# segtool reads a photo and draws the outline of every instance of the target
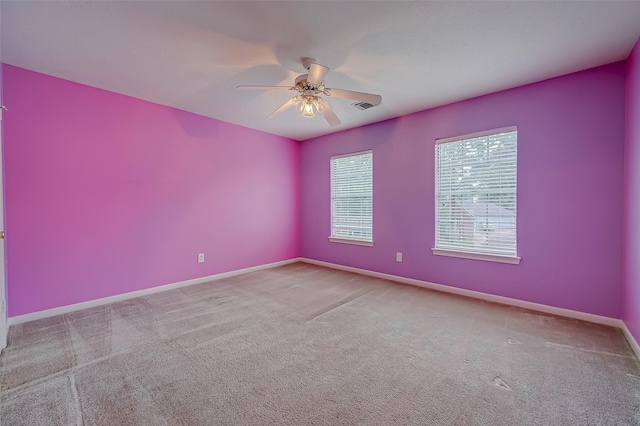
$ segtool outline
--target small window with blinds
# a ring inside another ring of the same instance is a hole
[[[519,264],[520,259],[517,255],[517,229],[516,225],[517,183],[517,127],[510,127],[458,137],[436,140],[435,154],[436,236],[434,254]]]
[[[372,151],[331,157],[331,241],[373,246],[373,166]]]

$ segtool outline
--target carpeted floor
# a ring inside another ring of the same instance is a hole
[[[10,328],[9,344],[0,358],[0,424],[5,425],[328,425],[353,424],[374,425],[403,424],[444,425],[640,425],[640,367],[622,333],[616,329],[479,301],[301,263],[289,265],[14,326]]]

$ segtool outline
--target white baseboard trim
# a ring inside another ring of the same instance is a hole
[[[92,300],[8,318],[8,326],[14,325],[67,313],[126,300],[178,288],[231,277],[248,273],[277,267],[297,262],[302,262],[389,280],[433,290],[501,304],[509,305],[531,310],[613,327],[620,328],[636,356],[640,361],[640,347],[623,320],[531,302],[469,290],[378,272],[321,261],[305,258],[293,258],[287,260],[261,265],[179,282]]]
[[[562,308],[500,296],[433,283],[419,280],[347,266],[305,258],[299,258],[302,262],[355,273],[389,280],[437,291],[459,295],[481,300],[518,307],[534,311],[551,314],[563,317],[619,328],[627,340],[637,359],[640,361],[640,346],[626,325],[623,320]]]
[[[599,324],[620,328],[624,325],[623,320],[588,313],[531,302],[464,289],[388,274],[321,261],[305,258],[301,258],[300,260],[307,263],[370,276],[389,280],[437,291],[454,294],[496,303],[514,306],[526,309],[584,321]]]
[[[631,333],[627,326],[623,321],[622,324],[621,329],[629,344],[639,361],[640,359],[640,346]]]
[[[242,269],[208,276],[154,287],[106,297],[83,302],[40,311],[8,318],[8,326],[14,325],[67,313],[126,300],[178,288],[231,277],[261,270],[268,269],[301,261],[300,257]]]

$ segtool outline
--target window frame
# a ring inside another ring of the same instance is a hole
[[[431,251],[435,255],[487,261],[514,264],[520,264],[521,258],[518,254],[517,233],[518,235],[517,206],[517,177],[518,173],[517,158],[517,126],[510,126],[508,127],[499,128],[453,137],[435,139],[434,154],[434,210],[435,216],[434,225],[434,246]],[[516,181],[515,240],[515,255],[508,255],[476,252],[472,250],[457,250],[449,248],[438,247],[439,225],[439,214],[438,185],[440,177],[440,170],[438,164],[438,145],[449,143],[458,142],[481,137],[496,135],[511,132],[516,132],[516,151],[515,155],[516,161]]]
[[[330,156],[330,234],[329,239],[331,242],[367,246],[374,246],[373,237],[373,150],[365,150],[356,152]],[[366,155],[366,154],[370,154],[371,158],[371,238],[360,238],[338,235],[334,235],[334,220],[335,198],[334,164],[334,160],[342,158]]]

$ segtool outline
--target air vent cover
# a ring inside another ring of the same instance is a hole
[[[365,110],[374,107],[375,105],[365,102],[359,102],[352,104],[352,105],[361,110]]]

